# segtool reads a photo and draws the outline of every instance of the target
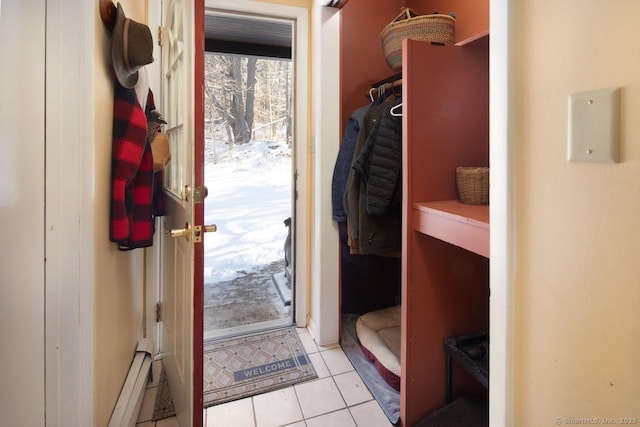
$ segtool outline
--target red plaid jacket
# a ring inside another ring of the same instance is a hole
[[[149,91],[145,112],[143,112],[136,96],[135,90],[124,88],[116,81],[114,96],[113,136],[112,147],[112,183],[110,225],[110,240],[117,243],[120,251],[152,246],[155,229],[155,216],[164,215],[164,194],[162,186],[162,171],[153,173],[153,161],[150,143],[147,138],[147,119],[146,114],[155,108],[153,93]]]

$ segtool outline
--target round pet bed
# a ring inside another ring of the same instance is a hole
[[[401,372],[400,365],[401,330],[401,306],[397,305],[365,314],[359,317],[356,323],[356,333],[362,349],[366,357],[373,362],[383,379],[396,390],[400,390],[400,376]]]

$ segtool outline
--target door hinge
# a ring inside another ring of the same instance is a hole
[[[162,305],[159,301],[156,305],[156,323],[159,323],[161,320],[162,322]]]
[[[160,26],[158,28],[158,37],[157,35],[158,44],[161,48],[163,45],[163,28],[164,27]]]

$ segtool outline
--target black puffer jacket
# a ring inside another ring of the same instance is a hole
[[[378,117],[377,130],[369,135],[359,156],[354,161],[353,167],[360,175],[365,186],[366,208],[368,215],[383,216],[393,207],[397,206],[401,202],[402,186],[402,118],[391,115],[390,110],[402,102],[399,97],[385,105]]]
[[[402,207],[401,202],[389,207],[383,215],[370,215],[367,211],[367,185],[371,178],[371,158],[378,155],[379,148],[374,150],[381,126],[381,121],[387,121],[389,110],[400,102],[400,96],[392,95],[381,104],[370,108],[366,114],[359,134],[354,154],[352,167],[347,184],[344,200],[344,206],[347,213],[348,235],[348,243],[352,254],[374,254],[398,256],[401,246]],[[397,141],[401,141],[401,129],[387,125],[382,126],[384,134],[393,129],[399,130]],[[378,176],[377,169],[380,165],[374,162],[373,171]],[[400,196],[401,191],[393,194]],[[376,198],[375,193],[375,189],[372,197]]]

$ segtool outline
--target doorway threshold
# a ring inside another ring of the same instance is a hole
[[[245,335],[257,332],[261,332],[266,330],[279,328],[293,325],[294,324],[290,318],[283,319],[278,319],[267,321],[237,326],[205,332],[204,337],[205,341],[222,338],[226,338],[234,336]]]

